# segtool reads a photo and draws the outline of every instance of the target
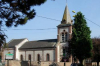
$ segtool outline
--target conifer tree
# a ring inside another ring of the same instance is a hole
[[[70,46],[71,44],[71,49],[73,53],[72,53],[74,56],[75,57],[79,60],[80,64],[80,66],[83,66],[83,64],[82,64],[84,59],[88,58],[92,56],[92,51],[91,53],[92,47],[92,41],[90,37],[90,34],[91,32],[88,26],[87,27],[87,23],[84,16],[81,12],[78,12],[75,17],[74,20],[73,28],[72,33],[72,38],[70,42],[71,42]]]

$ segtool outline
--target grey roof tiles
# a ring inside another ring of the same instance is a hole
[[[25,44],[20,47],[20,49],[28,49],[41,48],[46,48],[55,47],[56,43],[57,42],[49,42],[37,41],[29,41],[25,43]]]
[[[41,48],[51,48],[55,47],[56,43],[57,43],[57,39],[48,39],[46,40],[42,40],[32,41],[28,41],[23,44],[19,49],[28,49]],[[8,48],[14,48],[15,46],[16,45],[17,45],[25,39],[15,39],[11,40],[8,44]]]
[[[13,39],[9,42],[8,43],[8,48],[14,48],[15,46],[16,45],[17,45],[25,39]]]

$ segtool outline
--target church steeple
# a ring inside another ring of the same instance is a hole
[[[71,24],[71,19],[69,11],[67,6],[66,4],[65,10],[63,16],[61,23],[62,24]]]
[[[72,22],[70,15],[67,5],[66,5],[63,16],[63,17],[61,22],[62,23],[57,26],[58,28],[58,33],[57,37],[58,35],[58,41],[60,42],[64,42],[62,43],[66,42],[65,43],[71,38],[72,30],[72,24],[71,20]]]
[[[68,56],[69,56],[67,52],[66,53],[68,46],[69,48],[69,42],[67,42],[71,39],[72,33],[72,24],[71,20],[72,22],[70,15],[67,5],[66,5],[63,16],[61,23],[57,26],[58,30],[58,32],[57,39],[59,43],[59,47],[61,47],[57,50],[59,50],[58,53],[59,51],[58,58],[58,62],[60,58],[61,59],[62,59],[63,62],[64,58],[68,58]]]

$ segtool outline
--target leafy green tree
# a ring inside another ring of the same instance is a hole
[[[2,27],[5,25],[8,27],[14,26],[17,27],[19,25],[23,25],[27,23],[27,20],[29,20],[35,17],[36,13],[33,7],[37,5],[40,5],[44,3],[45,2],[47,1],[45,0],[0,0],[0,46],[5,42],[6,38],[6,36],[1,28]]]
[[[93,61],[97,62],[97,66],[99,66],[100,58],[100,38],[95,37],[95,38],[92,39],[93,43],[93,58],[92,56]]]
[[[70,42],[71,48],[72,53],[74,57],[75,57],[79,60],[80,64],[80,66],[83,66],[83,60],[92,56],[92,51],[91,53],[92,47],[92,42],[90,36],[91,31],[90,30],[88,26],[87,28],[87,23],[84,16],[81,12],[78,12],[75,17],[74,20],[73,28],[72,33],[72,38]]]

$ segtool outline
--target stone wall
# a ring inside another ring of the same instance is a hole
[[[64,66],[64,62],[41,62],[39,65],[38,62],[31,62],[31,66]],[[10,66],[30,66],[30,61],[19,61],[13,60],[9,60],[9,64],[6,60],[5,65],[6,66],[7,66],[8,63],[9,65]],[[71,62],[67,62],[66,61],[65,66],[70,66],[71,64]]]
[[[10,61],[6,60],[5,65],[6,66],[21,66],[20,61],[12,61],[8,60]]]
[[[66,62],[66,66],[71,66],[72,63],[70,62]]]
[[[92,62],[92,66],[97,66],[97,62]],[[99,61],[99,66],[100,66],[100,62]]]
[[[93,62],[91,63],[86,63],[85,66],[97,66],[97,62]],[[100,62],[99,61],[99,66],[100,66]]]
[[[86,63],[85,66],[93,66],[92,63]]]
[[[9,63],[9,66],[30,66],[30,61],[21,61],[11,60],[7,61],[6,59],[5,66],[8,66]],[[36,62],[31,62],[31,66],[37,66],[39,64]]]

